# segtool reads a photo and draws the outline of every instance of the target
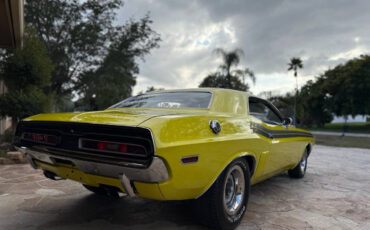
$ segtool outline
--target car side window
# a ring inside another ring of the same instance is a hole
[[[251,98],[249,98],[249,114],[267,123],[281,125],[282,121],[279,115],[271,108],[269,104],[261,99]]]

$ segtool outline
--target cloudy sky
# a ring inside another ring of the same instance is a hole
[[[257,79],[256,85],[249,83],[254,94],[258,94],[264,91],[272,91],[276,94],[281,94],[293,90],[295,86],[294,74],[287,71],[287,64],[291,57],[301,57],[304,63],[304,68],[299,74],[299,86],[303,85],[307,80],[313,79],[325,70],[349,59],[370,52],[370,1],[342,0],[333,0],[329,1],[319,0],[306,1],[270,0],[258,0],[253,1],[237,0],[127,0],[118,13],[119,24],[130,17],[138,19],[148,12],[153,20],[153,29],[161,35],[162,40],[159,48],[153,51],[140,66],[140,73],[137,79],[137,85],[134,89],[134,94],[151,86],[160,87],[168,89],[179,88],[192,88],[197,87],[206,75],[215,71],[221,62],[220,58],[212,52],[216,48],[223,48],[227,50],[238,48],[243,49],[245,54],[241,62],[241,67],[248,67],[255,72]]]

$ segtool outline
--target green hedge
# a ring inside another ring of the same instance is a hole
[[[354,123],[347,123],[348,128],[347,132],[358,133],[370,133],[370,122],[356,122]],[[343,130],[343,125],[346,123],[328,123],[323,126],[325,127],[315,127],[311,128],[311,130],[316,131],[327,131],[342,132]]]

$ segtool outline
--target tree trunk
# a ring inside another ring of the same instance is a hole
[[[13,117],[11,120],[11,125],[10,129],[15,132],[15,130],[19,121],[18,119]]]
[[[231,79],[231,75],[229,73],[227,76],[228,88],[231,89],[232,89]]]

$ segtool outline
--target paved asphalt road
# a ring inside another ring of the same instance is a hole
[[[238,229],[361,229],[366,230],[370,229],[370,149],[341,148],[316,146],[309,159],[309,167],[305,178],[300,180],[290,179],[285,173],[253,186],[247,213]],[[121,229],[206,229],[193,221],[191,209],[187,203],[181,202],[163,202],[147,200],[139,198],[131,199],[127,197],[123,197],[117,200],[96,196],[86,191],[77,183],[70,181],[52,181],[43,177],[40,171],[31,169],[28,165],[15,165],[11,166],[0,166],[0,230],[25,229],[91,229]]]

